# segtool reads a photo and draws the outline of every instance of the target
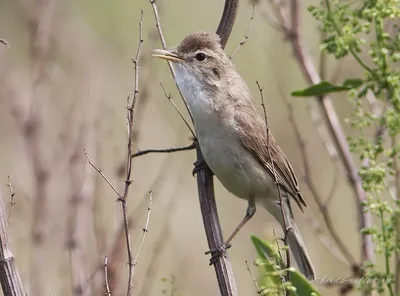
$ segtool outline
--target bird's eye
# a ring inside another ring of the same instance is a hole
[[[204,61],[206,58],[206,54],[202,52],[200,52],[196,54],[195,58],[199,61]]]

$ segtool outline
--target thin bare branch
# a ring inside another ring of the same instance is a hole
[[[163,49],[167,49],[167,47],[164,35],[162,29],[159,17],[158,9],[155,0],[149,0],[150,3],[153,9],[154,14],[156,23],[156,27],[158,31],[161,42]],[[180,94],[180,96],[190,116],[192,122],[193,122],[193,118],[191,114],[187,104],[177,84],[176,85],[178,90]],[[168,61],[167,60],[170,70],[175,82],[175,71],[173,67],[172,62]]]
[[[7,219],[8,223],[9,223],[12,210],[13,206],[17,203],[14,201],[15,193],[12,187],[11,178],[12,177],[8,176],[8,181],[7,186],[9,187],[10,199],[10,204],[9,211],[7,217]]]
[[[170,153],[182,151],[192,150],[196,148],[196,145],[193,141],[193,143],[187,146],[181,147],[172,148],[160,149],[150,149],[139,151],[132,155],[132,158],[138,157],[144,155],[151,153]]]
[[[364,211],[365,193],[362,187],[361,179],[358,174],[358,170],[349,148],[345,134],[341,126],[337,115],[331,100],[328,96],[318,97],[317,102],[320,104],[328,123],[331,133],[338,148],[342,159],[345,166],[354,190],[357,204],[358,214],[360,218],[360,223],[359,228],[362,229],[371,227],[372,223],[371,213]],[[305,52],[300,40],[300,23],[299,0],[290,0],[290,10],[291,26],[290,38],[295,56],[305,76],[310,84],[318,84],[321,80],[312,62]],[[362,243],[361,250],[363,261],[367,260],[374,263],[374,248],[371,235],[361,234]]]
[[[8,42],[4,39],[0,38],[0,43],[4,44],[5,45],[9,48],[10,48],[10,46]]]
[[[116,188],[106,176],[101,169],[100,169],[93,163],[89,157],[87,152],[85,148],[84,150],[84,153],[87,159],[89,164],[97,171],[118,196],[118,198],[122,198],[122,196],[118,191]]]
[[[267,149],[271,163],[276,185],[279,198],[279,203],[281,210],[284,232],[284,237],[283,241],[286,248],[286,268],[289,268],[291,266],[290,257],[287,239],[289,231],[294,231],[286,219],[287,216],[285,212],[285,206],[283,205],[288,202],[284,202],[283,199],[280,188],[276,173],[274,159],[271,154],[270,149],[270,128],[268,122],[267,114],[265,104],[264,102],[263,89],[257,80],[256,82],[260,94],[261,100],[261,105],[263,109],[264,118],[265,122],[267,137]],[[289,281],[289,273],[287,273],[286,279]]]
[[[194,132],[192,128],[191,128],[189,124],[184,117],[175,103],[172,99],[172,98],[171,94],[168,94],[163,84],[161,82],[160,84],[163,90],[165,96],[168,100],[173,106],[174,108],[177,112],[180,117],[184,122],[185,124],[188,128],[194,138],[196,137]]]
[[[245,261],[246,267],[253,281],[257,291],[257,295],[258,294],[262,296],[264,295],[260,289],[258,284],[254,276],[253,275],[251,270],[249,266],[247,261]]]
[[[152,202],[152,191],[150,191],[149,194],[149,198],[148,211],[145,225],[142,229],[142,234],[138,250],[137,251],[135,257],[133,261],[135,266],[138,264],[138,258],[140,254],[141,249],[143,245],[146,235],[148,231],[148,227],[150,218]]]
[[[139,25],[139,39],[137,51],[136,56],[134,60],[134,91],[133,98],[131,102],[127,101],[127,132],[128,142],[127,147],[126,170],[125,185],[124,192],[122,196],[119,200],[121,201],[124,224],[126,245],[128,260],[129,270],[128,275],[128,279],[127,296],[131,296],[133,292],[134,268],[135,266],[132,251],[131,240],[129,228],[129,224],[128,209],[127,201],[129,190],[130,184],[132,183],[131,179],[132,165],[132,152],[134,113],[135,108],[138,97],[139,91],[139,62],[141,46],[143,42],[142,26],[143,22],[143,8],[141,14]]]
[[[105,291],[105,295],[107,296],[111,296],[111,294],[108,281],[108,258],[109,257],[105,256],[104,263],[104,280],[105,284],[104,285]]]
[[[252,5],[252,14],[249,21],[247,28],[247,29],[243,38],[240,42],[235,50],[230,57],[232,60],[242,46],[247,42],[249,36],[251,25],[254,19],[254,15],[255,9],[254,5]]]
[[[304,174],[305,180],[316,202],[321,213],[328,230],[334,241],[338,246],[340,250],[346,259],[348,264],[352,266],[356,265],[356,262],[353,256],[346,246],[345,242],[341,239],[334,226],[334,224],[330,216],[326,203],[324,203],[314,183],[311,175],[310,162],[307,151],[306,152],[305,142],[300,131],[299,126],[296,122],[294,115],[292,104],[289,101],[283,92],[283,90],[279,87],[280,92],[282,97],[285,101],[287,106],[289,117],[289,121],[295,133],[296,139],[300,148],[303,164]]]
[[[360,230],[371,226],[372,223],[371,214],[364,211],[365,192],[362,187],[361,180],[358,174],[358,170],[349,148],[345,134],[341,126],[337,115],[331,100],[328,96],[317,97],[317,102],[322,110],[329,128],[330,133],[335,143],[335,150],[338,149],[338,154],[342,160],[353,189],[355,193],[355,198],[360,222],[359,226]],[[280,21],[285,31],[285,38],[288,38],[292,47],[296,59],[305,77],[310,84],[315,84],[320,83],[321,79],[310,57],[306,55],[304,47],[301,43],[300,36],[300,12],[299,10],[300,0],[290,0],[288,8],[289,12],[287,16],[282,7],[278,7],[277,12],[277,16],[281,17]],[[371,235],[361,234],[362,245],[361,246],[361,252],[363,260],[374,262],[373,244]]]

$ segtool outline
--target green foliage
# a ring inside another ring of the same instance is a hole
[[[363,164],[358,172],[368,199],[364,205],[366,210],[372,213],[377,218],[378,224],[368,229],[364,229],[361,233],[371,235],[376,245],[375,251],[379,258],[383,258],[385,267],[383,271],[369,262],[364,263],[366,280],[359,284],[359,288],[364,291],[375,291],[389,295],[394,296],[393,285],[396,276],[391,268],[395,258],[396,254],[400,252],[399,232],[400,224],[400,207],[399,196],[400,192],[389,202],[383,200],[382,195],[389,192],[389,183],[396,174],[396,162],[399,158],[400,143],[397,137],[400,132],[400,74],[399,70],[400,52],[400,39],[399,28],[396,22],[400,16],[400,0],[365,0],[357,1],[325,0],[317,6],[310,6],[309,11],[321,25],[326,37],[321,44],[321,50],[339,59],[351,56],[364,71],[364,76],[359,80],[354,80],[360,83],[346,89],[346,84],[338,85],[333,85],[325,81],[300,91],[296,91],[292,95],[303,96],[320,95],[338,91],[347,90],[349,99],[353,107],[353,112],[348,121],[359,136],[347,139],[352,151],[358,154]],[[375,98],[381,110],[377,112],[366,108],[366,96],[372,93]],[[376,132],[371,136],[367,128],[376,127]]]
[[[284,295],[284,291],[290,291],[290,295],[297,296],[317,296],[321,295],[317,291],[306,278],[293,268],[282,268],[284,264],[279,253],[282,250],[278,250],[267,242],[260,239],[252,235],[251,239],[258,253],[258,261],[255,263],[262,268],[263,272],[262,271],[263,276],[261,280],[260,292],[265,296],[270,295]],[[287,276],[290,281],[287,281]]]
[[[320,96],[326,94],[335,92],[348,91],[357,88],[361,86],[363,82],[363,80],[359,79],[348,79],[343,82],[343,84],[336,85],[332,84],[329,82],[325,81],[321,81],[319,84],[313,85],[302,90],[293,91],[291,94],[293,96],[303,97],[316,96]]]

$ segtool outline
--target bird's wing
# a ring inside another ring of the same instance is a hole
[[[276,176],[276,180],[294,199],[302,211],[302,206],[306,206],[305,201],[300,192],[298,182],[290,163],[281,149],[277,144],[269,129],[267,131],[266,124],[264,121],[254,108],[253,106],[242,106],[240,108],[240,113],[235,115],[234,119],[236,123],[241,143],[246,149],[250,151],[263,167],[270,171],[271,174]],[[272,165],[271,157],[273,161]]]

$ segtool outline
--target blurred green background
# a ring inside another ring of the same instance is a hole
[[[118,189],[122,190],[126,152],[126,98],[133,93],[134,72],[131,60],[137,52],[140,10],[144,9],[143,37],[144,41],[140,58],[140,95],[135,117],[135,149],[176,147],[190,144],[190,133],[164,95],[160,83],[164,85],[181,110],[184,110],[166,63],[151,58],[150,50],[161,47],[155,27],[155,20],[148,0],[108,1],[101,0],[71,1],[54,1],[0,0],[0,37],[10,42],[11,48],[0,47],[0,194],[8,212],[10,200],[6,177],[11,176],[16,201],[9,220],[12,248],[28,295],[82,295],[75,288],[81,286],[83,295],[103,295],[103,271],[101,266],[105,255],[109,256],[113,295],[125,294],[128,268],[124,242],[119,233],[122,218],[120,206],[113,191],[87,163],[83,149],[87,149],[89,155]],[[357,214],[352,190],[341,167],[335,168],[311,120],[308,99],[290,98],[290,92],[306,85],[287,41],[265,21],[266,2],[260,1],[257,5],[248,40],[235,57],[234,62],[252,91],[257,106],[261,112],[257,81],[263,86],[270,127],[297,172],[309,208],[302,214],[296,209],[295,215],[319,278],[351,277],[350,268],[334,256],[320,241],[326,237],[315,231],[316,225],[326,233],[326,227],[304,180],[301,153],[288,118],[288,110],[279,87],[293,104],[296,120],[305,140],[314,182],[323,198],[327,198],[332,187],[335,174],[339,176],[334,196],[328,207],[336,228],[355,258],[359,258],[359,240]],[[147,212],[148,190],[153,190],[153,202],[149,230],[136,268],[134,285],[135,295],[160,295],[171,286],[171,278],[177,295],[219,295],[214,269],[208,265],[207,245],[198,203],[196,180],[191,174],[196,152],[190,151],[168,155],[152,154],[135,159],[133,163],[133,181],[129,197],[133,251],[137,250]],[[215,31],[224,5],[223,1],[195,1],[159,0],[158,4],[163,28],[168,46],[174,46],[189,33],[200,30]],[[245,266],[245,261],[253,262],[257,257],[249,235],[272,238],[272,217],[260,207],[256,215],[235,238],[229,253],[240,295],[256,295],[254,284]],[[216,194],[220,218],[225,236],[230,234],[245,213],[246,203],[232,196],[216,181]],[[301,37],[307,51],[318,64],[320,35],[316,23],[306,11],[307,2],[301,2]],[[251,3],[243,0],[226,51],[231,54],[244,36],[252,11]],[[344,97],[334,96],[334,103],[346,132],[350,131],[344,120],[351,110]],[[359,74],[350,60],[340,66],[339,80]],[[26,129],[32,111],[40,121],[36,133]],[[323,295],[338,295],[337,287],[326,287],[317,284]],[[336,62],[327,60],[329,76],[337,67]],[[40,19],[39,34],[35,35],[36,19]],[[46,172],[45,182],[41,177],[38,167]],[[35,47],[42,48],[37,56]],[[251,268],[257,276],[257,267]]]

